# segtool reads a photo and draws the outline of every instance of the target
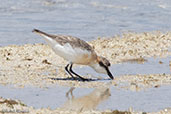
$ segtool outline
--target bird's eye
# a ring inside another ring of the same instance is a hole
[[[108,65],[109,66],[111,66],[110,62]]]
[[[99,65],[103,67],[106,66],[101,62],[99,62]]]

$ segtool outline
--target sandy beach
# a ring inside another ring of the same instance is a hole
[[[98,86],[102,87],[115,86],[113,87],[134,91],[139,91],[150,88],[158,88],[164,85],[171,85],[171,74],[157,74],[143,74],[129,75],[127,74],[115,77],[115,79],[107,82],[103,81],[90,81],[86,82],[71,80],[67,73],[65,72],[64,68],[67,63],[64,59],[55,54],[49,46],[45,44],[27,44],[23,45],[13,45],[2,47],[0,47],[0,85],[11,85],[17,88],[24,88],[25,86],[29,86],[41,88],[52,87],[57,84],[58,85],[72,87],[93,88]],[[157,31],[153,32],[141,33],[127,33],[120,36],[116,36],[111,38],[99,38],[95,40],[88,42],[91,46],[93,46],[98,55],[101,55],[105,57],[113,64],[121,64],[125,62],[134,62],[138,64],[144,64],[148,58],[165,58],[171,56],[171,32],[164,33]],[[21,110],[29,110],[29,113],[79,113],[77,112],[67,111],[61,112],[61,109],[57,109],[53,110],[47,108],[39,109],[34,109],[34,107],[28,107],[19,103],[13,101],[12,104],[6,100],[1,97],[0,104],[1,109],[8,110],[7,107],[11,110],[15,108]],[[115,110],[116,111],[107,110],[103,112],[95,110],[91,111],[93,112],[88,111],[83,113],[92,113],[96,114],[100,113],[107,114],[121,114]],[[165,112],[171,113],[171,110],[168,108],[155,113],[161,114]],[[83,76],[89,78],[94,77],[90,74]],[[141,113],[130,110],[126,113]],[[167,64],[171,71],[171,60]],[[98,78],[99,80],[108,79],[108,77],[104,77],[102,78]],[[158,64],[163,64],[160,60]],[[113,72],[118,69],[113,69],[112,68]],[[76,68],[80,66],[75,65]],[[12,106],[10,105],[15,105],[14,107]]]

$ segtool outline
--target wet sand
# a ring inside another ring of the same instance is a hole
[[[132,108],[128,109],[128,111],[111,110],[100,111],[98,110],[84,110],[86,111],[78,110],[68,110],[60,108],[57,108],[53,110],[49,108],[46,108],[36,109],[32,107],[29,107],[20,101],[19,100],[5,99],[1,97],[0,98],[0,113],[23,113],[38,114],[36,113],[41,114],[59,113],[62,114],[79,114],[77,113],[86,114],[91,114],[89,113],[98,114],[167,114],[171,113],[171,108],[167,108],[157,112],[149,112],[151,113],[145,112],[138,112],[133,110]]]
[[[171,74],[150,74],[142,75],[144,74],[129,75],[125,74],[125,75],[115,77],[114,81],[105,81],[109,77],[103,78],[98,78],[98,81],[94,81],[84,82],[72,80],[65,72],[64,68],[67,63],[64,59],[60,57],[53,52],[50,47],[45,44],[26,44],[24,45],[12,45],[4,47],[0,47],[0,84],[5,85],[12,85],[16,87],[21,87],[30,86],[43,88],[50,87],[57,84],[65,86],[75,87],[92,88],[99,86],[101,87],[110,86],[114,86],[118,88],[127,89],[135,91],[138,91],[153,87],[157,88],[163,85],[171,85]],[[145,58],[154,57],[154,58],[159,57],[163,58],[167,57],[171,55],[171,32],[164,33],[158,32],[144,33],[128,33],[121,36],[116,36],[112,38],[99,38],[95,40],[88,43],[93,46],[95,50],[98,54],[103,56],[110,60],[111,63],[114,64],[126,62],[133,61],[141,63],[146,62]],[[59,111],[60,109],[53,110],[47,109],[33,109],[32,107],[33,112],[41,113],[43,112],[54,113]],[[90,74],[83,76],[89,78],[94,77]],[[101,113],[102,112],[96,111],[90,113]],[[168,69],[170,65],[171,67],[170,63],[168,63]],[[111,70],[117,70],[116,68]],[[66,111],[65,113],[71,113]],[[157,113],[163,113],[161,111]],[[158,64],[162,64],[161,62]],[[91,112],[84,112],[89,113]]]
[[[93,81],[87,82],[75,81],[71,80],[67,73],[65,72],[64,68],[67,63],[64,59],[60,57],[53,52],[50,47],[45,44],[28,44],[20,46],[14,45],[4,47],[0,47],[0,83],[5,85],[7,84],[11,84],[18,87],[30,86],[45,87],[56,84],[80,87],[94,87],[98,85],[104,86],[106,84],[102,81]],[[171,33],[169,32],[164,34],[160,32],[155,32],[153,33],[143,33],[137,34],[133,33],[125,34],[121,37],[117,37],[106,39],[104,38],[100,38],[89,43],[95,48],[95,49],[98,54],[103,56],[110,60],[111,64],[121,63],[126,61],[145,62],[143,58],[148,57],[167,57],[171,55],[171,50],[170,52],[171,44]],[[133,83],[138,85],[140,84],[144,86],[144,87],[161,85],[166,84],[171,84],[170,78],[171,74],[155,74],[143,75],[139,74],[135,75],[129,75],[125,74],[125,75],[117,77],[111,82],[114,86],[116,86],[123,82],[127,82],[129,86]],[[83,76],[91,79],[91,74],[90,74]],[[118,70],[116,69],[112,69],[113,71]],[[168,63],[168,69],[170,64]],[[108,79],[108,77],[105,78]]]

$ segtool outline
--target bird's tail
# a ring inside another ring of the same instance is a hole
[[[50,35],[44,32],[37,29],[33,29],[32,32],[36,33],[42,36],[50,36]]]
[[[37,29],[33,29],[32,32],[33,32],[40,35],[41,36],[45,38],[46,42],[50,45],[54,45],[54,40],[53,39],[57,37],[54,35],[48,34],[44,32]]]

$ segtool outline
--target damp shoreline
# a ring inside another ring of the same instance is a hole
[[[65,71],[64,68],[67,63],[64,59],[58,56],[54,53],[50,47],[45,44],[35,44],[15,45],[11,45],[3,47],[0,47],[0,84],[4,86],[10,85],[15,88],[24,88],[28,87],[37,88],[47,89],[52,88],[57,85],[66,87],[85,88],[109,87],[113,87],[122,90],[130,91],[135,92],[147,91],[151,89],[159,89],[165,86],[171,86],[171,62],[170,58],[171,54],[171,32],[164,33],[157,31],[153,32],[139,33],[128,33],[121,36],[116,36],[112,38],[99,38],[95,40],[88,42],[91,46],[93,46],[98,55],[101,55],[107,58],[111,62],[112,66],[110,69],[113,74],[114,74],[115,78],[114,80],[109,80],[108,76],[99,74],[92,70],[84,66],[75,65],[73,69],[86,78],[96,79],[96,81],[92,81],[84,82],[80,81],[72,80]],[[54,110],[46,108],[40,109],[34,109],[34,107],[25,107],[30,110],[43,113],[44,111],[51,112],[60,112],[60,109],[54,109]],[[164,107],[167,109],[161,109],[156,113],[161,113],[166,110],[169,111],[169,107]],[[112,113],[112,109],[104,111],[106,113]],[[94,110],[94,113],[102,113],[103,111],[100,111]],[[2,98],[4,102],[10,103],[9,101]],[[1,107],[6,107],[6,104],[0,104]],[[128,109],[132,113],[136,113],[132,109]],[[64,113],[70,113],[69,111]],[[10,110],[12,110],[10,106]],[[152,113],[153,111],[149,112]]]

